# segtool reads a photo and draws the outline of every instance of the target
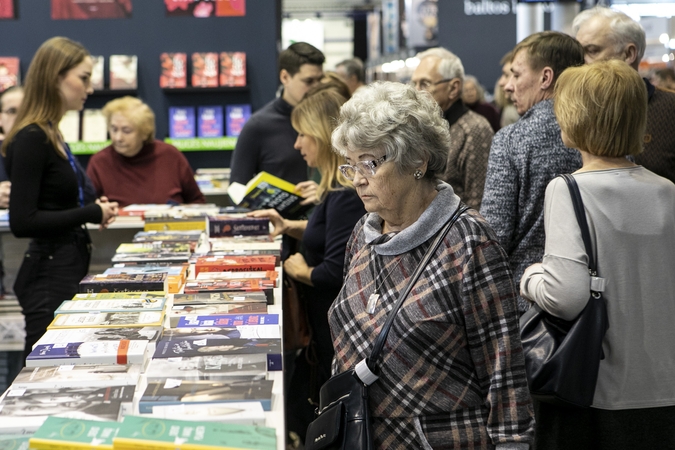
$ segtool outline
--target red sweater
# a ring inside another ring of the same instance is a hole
[[[87,173],[94,185],[98,196],[107,196],[109,200],[119,202],[120,207],[132,204],[163,204],[171,201],[179,203],[204,203],[205,199],[194,178],[193,172],[185,156],[174,147],[156,139],[151,144],[145,144],[137,155],[130,158],[118,154],[111,145],[91,157],[87,167]]]

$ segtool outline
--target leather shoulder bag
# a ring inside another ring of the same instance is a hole
[[[370,414],[368,408],[368,386],[377,380],[377,363],[394,320],[400,308],[447,233],[462,213],[467,210],[468,206],[460,205],[432,243],[395,304],[375,342],[370,357],[359,362],[356,367],[331,377],[320,389],[318,416],[309,426],[305,441],[305,450],[331,449],[368,450],[373,448],[373,438],[370,426]]]
[[[561,175],[567,183],[589,262],[589,272],[591,276],[591,288],[589,301],[578,317],[570,322],[550,315],[534,304],[520,319],[520,329],[529,386],[532,397],[540,401],[565,406],[588,407],[592,404],[599,370],[600,360],[604,358],[602,350],[602,341],[609,326],[606,305],[601,292],[604,288],[603,279],[599,279],[583,203],[577,183],[570,174]]]

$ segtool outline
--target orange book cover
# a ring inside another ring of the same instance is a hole
[[[276,257],[273,255],[258,255],[252,256],[201,257],[197,259],[195,263],[195,274],[197,275],[201,272],[219,272],[260,271],[275,271]]]
[[[220,52],[220,86],[246,86],[246,52]]]
[[[218,87],[218,57],[219,59],[218,53],[203,53],[197,52],[192,54],[192,87]]]
[[[160,88],[183,88],[187,87],[187,57],[186,53],[165,53],[160,54],[161,69],[160,80]]]

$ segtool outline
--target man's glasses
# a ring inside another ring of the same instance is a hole
[[[348,180],[353,181],[357,171],[362,177],[369,178],[376,174],[376,170],[386,159],[386,155],[376,160],[368,161],[360,161],[352,165],[347,164],[338,166],[340,171]]]
[[[421,80],[416,82],[414,81],[410,81],[410,84],[413,88],[426,91],[435,86],[440,84],[450,82],[455,78],[447,78],[436,82],[432,82],[428,80]]]

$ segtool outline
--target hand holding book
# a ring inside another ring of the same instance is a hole
[[[270,234],[270,238],[273,239],[277,236],[285,234],[297,239],[302,239],[307,222],[306,220],[291,220],[285,219],[274,209],[266,209],[254,211],[247,213],[247,217],[267,218],[269,219],[274,228]]]
[[[299,203],[302,205],[311,205],[318,204],[318,199],[316,193],[318,188],[318,184],[314,181],[311,180],[297,183],[295,187],[295,192],[299,194],[304,200]]]

